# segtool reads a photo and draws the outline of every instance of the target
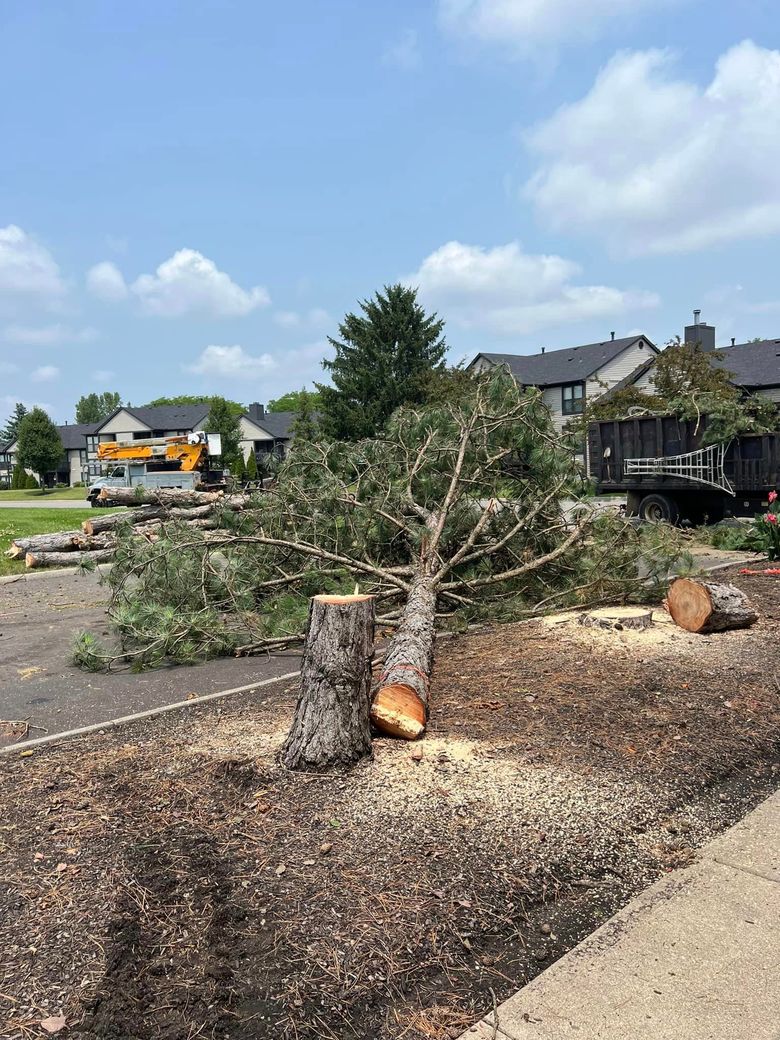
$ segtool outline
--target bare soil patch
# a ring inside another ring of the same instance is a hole
[[[588,629],[567,618],[494,628],[439,642],[429,735],[417,745],[377,739],[374,760],[345,776],[289,775],[275,761],[291,719],[296,689],[280,687],[3,762],[0,829],[0,1035],[16,1038],[43,1035],[40,1020],[63,1012],[72,1037],[192,1040],[196,1037],[287,1040],[452,1037],[563,953],[659,874],[691,862],[699,845],[750,809],[776,785],[780,724],[776,645],[780,631],[780,579],[760,576],[735,579],[757,603],[762,617],[752,629],[701,638],[661,623],[644,632]]]

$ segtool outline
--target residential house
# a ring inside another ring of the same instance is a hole
[[[57,427],[63,446],[63,455],[56,470],[44,475],[44,482],[48,485],[59,483],[72,485],[82,480],[87,460],[87,436],[94,431],[95,425],[67,424]],[[9,485],[16,462],[17,442],[12,441],[0,446],[0,486]]]
[[[694,324],[684,327],[683,342],[698,345],[701,350],[710,354],[714,363],[720,365],[728,371],[732,383],[749,393],[764,396],[780,404],[780,339],[759,340],[737,344],[733,338],[729,347],[715,348],[715,327],[700,321],[700,310],[694,310]],[[653,392],[653,381],[654,359],[652,358],[622,382],[621,386],[633,385],[640,389]]]
[[[102,464],[98,460],[98,444],[104,442],[182,436],[205,428],[210,408],[207,403],[197,405],[133,407],[122,406],[100,423],[90,425],[68,424],[58,427],[64,450],[63,460],[55,473],[46,475],[47,481],[74,484],[81,481],[88,483],[102,472]],[[260,403],[253,403],[241,417],[241,446],[246,460],[253,451],[260,464],[268,454],[284,455],[292,438],[291,430],[295,415],[291,412],[268,413]],[[9,484],[15,463],[16,442],[0,445],[0,485]]]
[[[539,353],[528,355],[496,353],[479,353],[468,367],[468,371],[478,373],[503,364],[521,384],[542,389],[545,402],[550,410],[555,427],[559,430],[571,419],[584,411],[586,401],[599,396],[635,373],[656,356],[659,350],[643,333],[618,339],[613,332],[609,340],[556,350],[547,351],[543,348]]]

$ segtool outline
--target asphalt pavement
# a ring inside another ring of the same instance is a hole
[[[75,636],[84,629],[109,639],[106,611],[107,594],[95,575],[71,571],[0,584],[0,721],[28,721],[30,739],[80,726],[89,725],[182,700],[282,675],[297,669],[300,657],[297,653],[245,658],[222,658],[191,666],[174,666],[134,673],[125,666],[109,673],[86,673],[69,663]]]

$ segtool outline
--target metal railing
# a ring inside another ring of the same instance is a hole
[[[736,494],[732,485],[725,474],[724,463],[727,445],[714,445],[687,453],[668,457],[624,459],[624,472],[626,476],[667,476],[716,488],[725,492],[732,496]]]

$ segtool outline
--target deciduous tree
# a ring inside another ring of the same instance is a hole
[[[24,417],[19,427],[17,457],[20,465],[38,474],[41,484],[44,484],[46,474],[56,470],[63,456],[63,447],[59,433],[49,417],[41,408],[35,407]]]
[[[93,392],[80,398],[76,405],[75,416],[76,424],[97,424],[113,413],[121,404],[121,399],[118,392],[105,391],[99,394]]]
[[[221,397],[216,396],[211,398],[211,405],[209,414],[206,424],[206,432],[221,434],[222,463],[225,468],[231,468],[241,456],[241,429],[239,416],[231,406],[231,402]]]

